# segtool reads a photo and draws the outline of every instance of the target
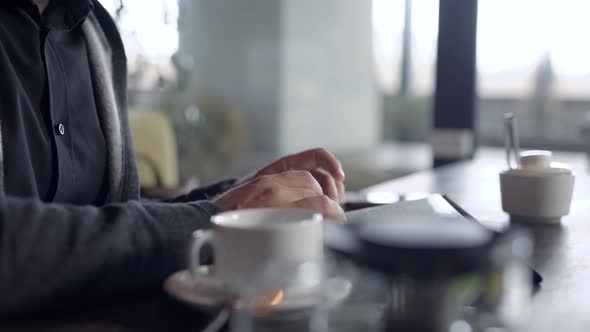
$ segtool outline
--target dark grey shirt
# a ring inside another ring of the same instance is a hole
[[[124,294],[143,293],[144,288],[159,289],[163,278],[187,265],[186,252],[191,233],[196,229],[209,227],[211,215],[219,212],[219,208],[206,200],[233,185],[232,179],[199,189],[169,202],[142,201],[139,196],[139,185],[128,125],[126,98],[126,58],[121,39],[112,18],[97,0],[52,0],[53,6],[44,19],[37,17],[31,7],[21,7],[29,0],[0,0],[0,308],[0,318],[38,311],[58,310],[64,306],[79,307],[83,305],[109,302]],[[100,43],[113,69],[110,73],[97,72],[94,43]],[[105,107],[104,84],[113,89],[115,107]],[[106,115],[116,117],[121,124],[116,133]],[[114,163],[110,156],[113,151],[121,151],[121,164]],[[88,39],[88,26],[100,33],[97,40]],[[120,172],[120,181],[113,185],[113,171]],[[89,87],[87,62],[90,62],[91,85]],[[48,28],[48,35],[43,43],[43,26]],[[116,136],[118,145],[106,144]],[[80,21],[83,25],[82,36],[78,30]],[[87,18],[90,3],[94,7]]]
[[[64,202],[78,204],[102,204],[107,155],[105,141],[97,114],[85,41],[80,24],[88,15],[92,8],[92,3],[87,0],[71,1],[53,0],[41,18],[36,6],[27,1],[9,6],[0,12],[0,44],[7,45],[0,57],[3,68],[11,68],[10,72],[3,75],[3,84],[12,87],[17,107],[0,107],[3,131],[8,137],[4,146],[5,190],[7,194],[22,197],[38,198],[44,201]]]

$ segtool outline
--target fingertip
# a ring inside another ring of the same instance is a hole
[[[339,171],[339,175],[341,176],[341,180],[344,180],[346,178],[346,174],[345,174],[343,169],[340,163],[338,164],[340,164]]]
[[[343,171],[343,166],[340,160],[334,156],[334,158],[338,167],[338,172],[343,178],[344,179],[346,175],[345,174],[344,169]]]
[[[344,211],[340,205],[341,204],[335,203],[337,202],[332,201],[337,207],[337,211],[334,211],[334,213],[331,217],[330,215],[331,220],[335,221],[339,223],[345,223],[346,221],[346,216]]]
[[[325,214],[328,219],[340,222],[345,222],[346,219],[344,211],[340,205],[333,199],[326,195],[322,195],[324,196],[320,199],[324,202],[321,204],[325,207],[323,209]]]
[[[345,187],[343,182],[339,182],[337,183],[338,199],[338,203],[340,203],[344,201],[345,197]]]
[[[340,162],[336,157],[336,156],[324,148],[318,148],[313,150],[312,150],[316,158],[316,163],[322,165],[338,180],[344,180],[345,176],[342,166]]]
[[[333,159],[332,165],[333,169],[332,168],[331,172],[337,180],[342,181],[346,178],[346,175],[343,169],[343,167],[341,163],[334,155],[330,154],[330,155]]]
[[[342,207],[339,204],[341,215],[341,219],[339,220],[343,223],[345,223],[347,221],[346,214]]]

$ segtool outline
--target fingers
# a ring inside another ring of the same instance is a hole
[[[332,176],[331,174],[326,171],[322,169],[317,169],[310,172],[317,181],[321,187],[323,191],[323,193],[329,197],[337,202],[340,202],[342,197],[339,190],[339,187],[336,180]]]
[[[332,177],[332,175],[322,168],[306,172],[308,171],[291,171],[285,172],[275,175],[274,179],[284,185],[294,188],[306,188],[314,191],[319,195],[324,194],[337,202],[341,202],[344,197],[344,185],[342,181],[338,181]]]
[[[316,195],[323,195],[323,190],[321,185],[311,173],[307,171],[287,171],[281,173],[269,176],[263,177],[262,178],[279,184],[287,187],[295,189],[299,189],[310,190],[316,193]]]
[[[341,221],[345,220],[344,212],[335,199],[341,197],[339,186],[342,182],[337,181],[325,170],[315,170],[315,176],[306,171],[290,171],[272,175],[262,176],[233,189],[215,198],[213,202],[223,209],[228,210],[247,208],[278,207],[284,207],[299,208],[317,211],[324,214],[328,218]],[[324,194],[322,187],[326,189],[330,194]],[[322,180],[322,186],[317,179]]]
[[[310,197],[292,203],[284,207],[292,207],[316,211],[321,213],[327,218],[335,220],[344,222],[346,219],[345,214],[340,205],[325,195],[320,196]]]
[[[217,205],[226,210],[246,208],[252,208],[280,206],[310,197],[321,196],[323,193],[321,186],[309,172],[303,171],[290,171],[272,175],[262,176],[233,189],[216,198],[214,201]]]
[[[345,179],[345,175],[343,171],[340,163],[336,158],[336,157],[326,150],[322,148],[315,149],[304,151],[300,153],[285,157],[284,166],[293,169],[299,169],[312,170],[322,168],[326,170],[338,181],[342,181]]]
[[[340,203],[344,200],[345,196],[345,187],[344,182],[341,181],[336,183],[338,192],[339,192],[339,198],[338,202]]]
[[[309,172],[303,171],[289,171],[270,176],[266,176],[262,177],[257,180],[260,192],[255,198],[259,204],[266,205],[279,205],[296,201],[311,197],[320,196],[324,194],[321,186]]]

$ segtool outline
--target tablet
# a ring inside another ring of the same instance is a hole
[[[347,227],[355,228],[360,223],[371,221],[379,220],[395,222],[411,221],[417,217],[422,217],[435,218],[441,222],[472,222],[480,224],[479,221],[447,196],[439,194],[409,194],[405,195],[395,195],[397,201],[392,204],[381,204],[369,201],[348,202],[343,205],[346,211],[347,221]],[[339,245],[346,245],[343,232],[328,228],[326,236],[326,244],[328,248],[332,247],[338,251],[335,247]],[[531,268],[533,284],[537,286],[542,282],[543,278],[538,272]],[[500,234],[498,232],[489,230],[496,234]]]

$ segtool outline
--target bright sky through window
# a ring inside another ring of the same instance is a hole
[[[478,31],[478,60],[481,70],[491,73],[501,71],[515,69],[528,66],[539,61],[543,54],[550,54],[555,70],[561,74],[572,75],[578,75],[590,72],[590,44],[585,41],[585,33],[590,30],[590,21],[588,17],[590,10],[590,1],[580,0],[488,0],[479,2]]]
[[[568,94],[587,94],[589,82],[579,80],[590,75],[590,43],[585,42],[586,38],[585,33],[590,30],[590,0],[480,0],[478,4],[477,58],[478,64],[478,71],[481,76],[480,87],[483,94],[491,93],[496,95],[515,94],[525,94],[529,92],[534,72],[546,54],[550,57],[552,66],[558,77],[558,92]],[[399,82],[405,0],[373,0],[373,36],[377,76],[383,91],[396,92]],[[415,92],[429,91],[434,77],[432,66],[435,60],[438,25],[438,0],[414,0],[412,4],[412,63],[413,87]]]

